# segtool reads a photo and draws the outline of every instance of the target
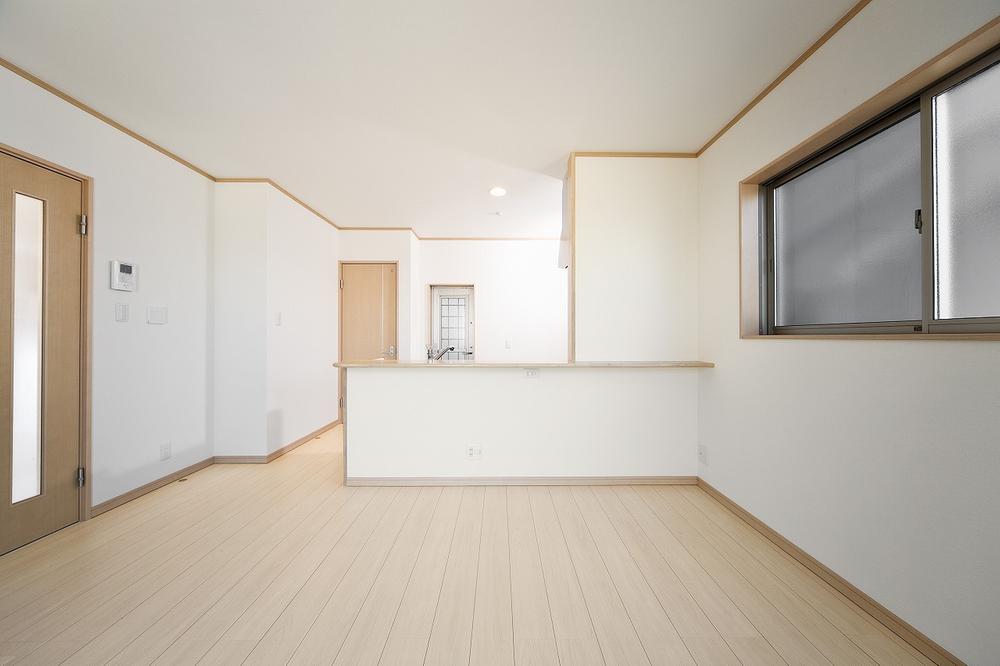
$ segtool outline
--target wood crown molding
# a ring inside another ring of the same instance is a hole
[[[741,184],[758,185],[781,173],[878,116],[917,94],[953,71],[1000,45],[1000,15],[903,76],[850,111],[805,139],[795,146],[742,180]]]
[[[126,127],[109,117],[34,75],[6,59],[0,58],[0,65],[19,76],[83,111],[102,121],[147,146],[174,160],[209,180],[215,180],[213,176],[201,168]]]
[[[447,237],[421,236],[411,227],[343,227],[295,195],[272,179],[263,177],[217,177],[96,110],[11,62],[0,58],[0,65],[78,108],[216,183],[267,183],[334,228],[344,231],[409,231],[419,240],[453,241],[504,240],[541,241],[560,240],[559,238],[541,237]],[[568,159],[572,163],[576,157],[637,157],[690,159],[699,157],[714,143],[866,6],[872,0],[861,0],[801,55],[704,145],[696,152],[595,151],[573,151]]]
[[[412,227],[342,227],[331,219],[272,179],[263,177],[217,177],[180,156],[123,125],[115,120],[6,59],[0,58],[0,66],[6,69],[110,126],[215,183],[261,183],[268,184],[331,226],[342,231],[406,231],[411,233],[419,240],[447,240],[451,241],[480,240],[521,240],[525,241],[558,240],[558,238],[538,237],[511,237],[497,238],[475,237],[448,237],[420,236]]]
[[[620,157],[643,158],[675,158],[684,159],[697,157],[697,153],[683,152],[656,152],[626,151],[573,151],[570,155],[570,160],[580,157]]]
[[[698,158],[734,126],[779,85],[867,6],[873,0],[859,0],[855,5],[783,71],[704,144],[695,152],[622,152],[578,151],[571,153],[570,159],[577,157],[653,157],[676,158]]]
[[[735,125],[769,94],[841,29],[863,10],[872,0],[860,0],[826,32],[783,71],[713,136],[697,151],[696,156],[700,157],[703,153]]]
[[[939,666],[962,666],[964,662],[882,605],[762,521],[699,476],[697,485],[783,551],[823,580],[834,589],[875,619],[905,642]]]

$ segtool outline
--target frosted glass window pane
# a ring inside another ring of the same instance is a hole
[[[995,66],[935,97],[934,102],[935,152],[934,162],[936,205],[935,265],[937,281],[936,318],[945,319],[1000,315],[1000,174],[1000,66]]]
[[[920,119],[916,113],[774,190],[775,284],[775,322],[777,326],[915,320],[921,319],[921,241],[913,225],[914,210],[921,208]]]
[[[12,474],[12,502],[18,502],[39,495],[41,491],[41,437],[42,295],[43,201],[17,193],[15,197],[13,295],[13,313]]]

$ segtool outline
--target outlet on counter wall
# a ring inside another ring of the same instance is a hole
[[[482,454],[482,450],[481,446],[477,445],[470,445],[466,447],[466,459],[471,460],[477,460],[481,459]]]

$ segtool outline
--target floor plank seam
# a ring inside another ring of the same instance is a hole
[[[398,616],[399,609],[402,605],[406,592],[410,585],[412,580],[412,576],[420,559],[420,555],[423,551],[432,524],[441,505],[441,499],[444,493],[439,493],[438,497],[435,503],[435,507],[416,554],[414,561],[400,595],[400,599],[394,612],[392,620],[389,624],[389,628],[383,641],[376,664],[381,662],[391,632]]]
[[[387,550],[372,581],[367,590],[347,630],[344,634],[344,639],[338,648],[337,652],[330,664],[334,663],[342,650],[343,646],[347,639],[357,620],[357,618],[376,583],[380,574],[391,555],[400,536],[403,532],[407,521],[417,503],[419,497],[419,493],[414,499],[407,511],[407,513],[400,525],[398,530]],[[336,594],[336,589],[328,602],[328,603],[333,599]]]
[[[251,655],[270,632],[274,625],[282,616],[285,610],[294,602],[301,590],[307,586],[312,577],[322,566],[326,559],[333,551],[352,527],[363,514],[366,509],[375,498],[375,493],[372,493],[363,506],[351,520],[348,526],[333,544],[321,560],[302,584],[290,598],[282,608],[281,612],[277,613],[272,621],[262,633],[256,642],[254,648],[249,651]]]
[[[441,587],[443,587],[445,576],[451,561],[451,556],[454,544],[458,526],[458,518],[461,512],[461,500],[464,496],[465,490],[463,487],[463,491],[459,499],[459,507],[456,516],[456,521],[453,529],[444,569],[442,570]],[[424,649],[424,656],[421,660],[421,664],[426,663],[427,653],[430,643],[430,637],[433,631],[434,624],[437,618],[437,613],[440,603],[441,590],[439,587],[435,605],[435,609],[428,636]]]

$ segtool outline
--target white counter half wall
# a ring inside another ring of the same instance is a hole
[[[699,373],[712,370],[689,367],[643,367],[529,366],[487,366],[452,368],[428,367],[350,367],[347,371],[345,435],[347,484],[360,485],[443,483],[674,482],[694,482],[697,472],[697,400]]]

